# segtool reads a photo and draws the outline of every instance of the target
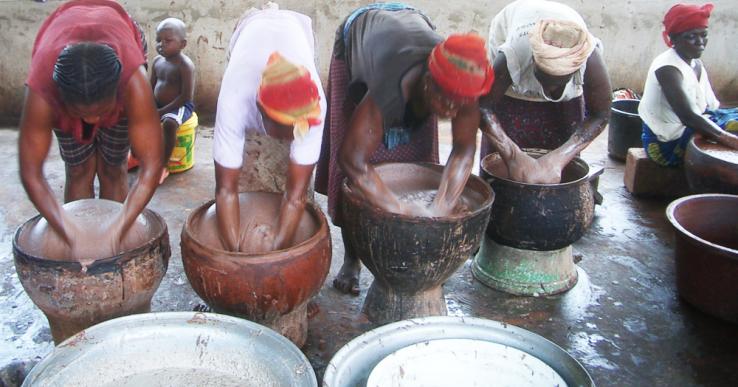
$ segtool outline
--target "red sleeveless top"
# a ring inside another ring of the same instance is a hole
[[[114,1],[104,0],[74,0],[61,5],[44,21],[36,37],[33,49],[30,70],[26,83],[29,88],[42,96],[45,101],[50,104],[55,113],[53,126],[62,131],[73,134],[76,140],[81,143],[90,143],[98,127],[113,127],[123,114],[125,87],[133,74],[141,65],[146,63],[139,32],[133,21],[121,5]],[[70,117],[52,76],[55,63],[64,46],[80,42],[90,42],[103,43],[113,48],[117,54],[122,66],[117,92],[117,106],[111,114],[101,119],[88,139],[82,140],[82,119]]]

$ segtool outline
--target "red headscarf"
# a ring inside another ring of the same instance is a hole
[[[433,79],[442,89],[453,97],[459,97],[463,98],[476,97],[486,94],[490,89],[494,80],[494,73],[487,56],[484,39],[476,33],[450,35],[446,40],[438,44],[432,51],[429,57],[429,70]]]
[[[262,78],[257,97],[260,104],[269,117],[282,125],[293,125],[295,138],[300,138],[304,136],[311,125],[316,125],[320,123],[321,110],[319,104],[320,98],[317,86],[305,67],[293,64],[277,52],[273,52],[268,59],[267,65],[262,74]]]
[[[710,14],[714,7],[713,3],[708,3],[702,6],[686,4],[678,4],[669,9],[664,18],[663,22],[664,26],[663,37],[666,44],[670,47],[673,45],[669,37],[670,34],[677,34],[686,31],[699,28],[706,28],[708,25],[708,21]]]

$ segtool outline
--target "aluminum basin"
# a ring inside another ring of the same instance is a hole
[[[82,331],[62,343],[48,356],[33,368],[22,386],[257,386],[317,386],[316,376],[306,357],[287,339],[265,326],[234,317],[209,313],[187,312],[168,312],[135,315],[110,320]]]
[[[366,386],[370,374],[382,360],[401,349],[435,339],[471,339],[501,344],[521,351],[531,355],[542,361],[560,375],[568,386],[594,386],[593,381],[582,365],[559,346],[532,332],[504,323],[480,318],[466,317],[434,316],[401,321],[376,328],[357,337],[340,349],[329,362],[323,380],[323,387],[341,387]],[[435,371],[442,373],[447,370],[442,368]]]

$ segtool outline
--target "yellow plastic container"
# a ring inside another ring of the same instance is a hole
[[[194,111],[191,117],[178,128],[176,135],[176,142],[167,166],[170,173],[177,173],[186,171],[194,166],[194,146],[196,134],[196,128],[198,125],[198,116]]]

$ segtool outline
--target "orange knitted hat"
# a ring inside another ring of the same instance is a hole
[[[490,89],[494,80],[494,73],[487,56],[484,39],[476,33],[452,35],[435,47],[430,54],[428,66],[432,77],[437,84],[450,95],[463,98],[476,97],[486,94]]]
[[[273,52],[268,59],[267,65],[262,74],[262,78],[259,88],[257,99],[262,108],[271,119],[283,125],[294,125],[294,138],[302,138],[308,131],[310,126],[319,124],[321,111],[319,103],[320,99],[317,86],[311,78],[309,71],[305,67],[296,65],[290,62],[277,52]]]

